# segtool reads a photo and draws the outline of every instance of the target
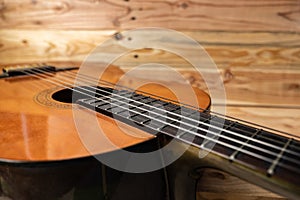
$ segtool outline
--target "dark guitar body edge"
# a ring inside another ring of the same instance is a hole
[[[152,172],[142,173],[129,173],[116,170],[104,165],[94,157],[90,157],[61,161],[34,163],[12,163],[0,162],[0,197],[5,197],[14,200],[37,200],[41,199],[46,200],[58,200],[62,199],[79,200],[87,199],[92,200],[122,200],[126,199],[135,200],[150,200],[154,199],[159,200],[196,200],[196,193],[197,181],[200,175],[197,170],[199,166],[198,158],[196,163],[192,162],[191,154],[187,151],[178,160],[166,167]],[[162,135],[151,140],[127,149],[129,151],[142,153],[156,150],[170,141],[170,137]],[[104,156],[114,156],[113,154],[118,152],[109,152]],[[181,142],[174,141],[178,147],[182,147]],[[175,151],[173,148],[171,152]]]
[[[90,199],[88,200],[114,199],[118,200],[125,199],[130,199],[134,200],[143,199],[155,199],[162,200],[168,198],[165,175],[164,169],[146,173],[128,173],[119,171],[106,166],[101,163],[94,157],[83,158],[61,161],[34,163],[6,163],[2,162],[0,165],[0,197],[7,197],[14,200],[37,200],[41,199],[46,200],[72,199],[77,200]],[[151,150],[157,148],[157,139],[153,139],[144,143],[128,148],[127,151],[140,152],[144,149]],[[114,152],[109,152],[106,156],[113,156]]]

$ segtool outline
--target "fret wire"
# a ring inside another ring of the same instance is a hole
[[[229,156],[230,161],[232,161],[233,162],[235,158],[238,153],[238,151],[239,153],[241,149],[244,148],[245,145],[241,145],[236,151]],[[261,130],[258,129],[255,133],[251,135],[251,138],[254,138]],[[244,143],[248,143],[250,141],[248,140]]]
[[[187,133],[183,131],[182,132],[180,135],[176,135],[176,138],[178,138],[183,135]],[[187,130],[191,131],[197,131],[197,129],[193,128],[191,128]],[[210,120],[211,119],[206,119],[202,122],[206,122]],[[191,115],[194,114],[193,112]],[[211,116],[214,117],[216,116]]]
[[[242,138],[249,139],[255,142],[260,143],[266,146],[269,146],[275,149],[281,150],[282,149],[278,147],[271,144],[266,143],[259,140],[253,140],[253,138],[249,138],[249,137],[243,135],[237,134],[236,133],[229,130],[227,130],[226,133],[230,133],[231,134]],[[268,154],[268,153],[274,156],[276,156],[276,154],[272,152],[268,151],[267,153],[265,149],[254,147],[255,150],[255,148],[260,150]],[[216,126],[211,126],[209,127],[213,127],[221,131],[225,129],[220,128]],[[176,115],[177,115],[177,116],[186,118],[185,116],[181,115],[179,115],[176,113],[171,113]],[[92,88],[91,87],[95,89],[95,88],[96,87],[89,86],[85,86],[90,88]],[[250,145],[251,148],[254,146],[249,144],[245,144],[248,146]],[[298,155],[293,152],[289,152],[292,154],[295,154],[297,157]],[[292,161],[298,163],[298,161],[293,159],[291,159],[295,161]],[[196,122],[198,122],[193,119],[188,119]],[[161,109],[154,107],[154,109],[156,109],[161,110]],[[98,89],[96,88],[96,90],[98,90],[102,91],[104,90]],[[201,121],[199,122],[202,124],[204,124]],[[104,91],[105,92],[107,93],[107,91]],[[121,96],[120,96],[121,98],[123,97]],[[118,96],[120,95],[115,95]],[[238,141],[237,143],[239,143]],[[134,95],[134,92],[133,93]]]
[[[200,146],[200,148],[202,148],[203,149],[207,143],[212,142],[209,140],[204,141],[206,140],[204,140]],[[220,131],[220,133],[213,136],[212,139],[214,140],[220,136],[218,135],[222,133]],[[215,117],[214,115],[213,117]]]
[[[89,103],[88,104],[93,102],[94,99],[88,99],[90,100],[86,100],[85,103]]]
[[[200,112],[197,111],[195,112],[190,114],[189,116],[191,116],[197,112],[197,114]],[[184,131],[183,133],[175,137],[179,137],[183,135],[184,134],[186,133]],[[207,122],[211,119],[208,118],[208,119],[203,120],[203,122]],[[186,130],[190,130],[190,131],[196,129],[194,128],[192,127],[189,129]],[[216,117],[214,116],[210,117],[212,118]],[[198,129],[194,130],[196,131]],[[200,122],[200,119],[199,120]]]
[[[187,132],[183,131],[180,133],[180,134],[175,136],[175,138],[178,138]],[[192,128],[190,129],[188,129],[188,131],[192,131],[194,129]]]
[[[211,141],[208,140],[207,141],[203,141],[203,143],[199,146],[202,148],[204,148],[206,144],[207,144]],[[222,133],[223,131],[217,134],[212,137],[213,139],[217,139]],[[231,124],[225,128],[223,129],[225,130],[231,127],[235,122],[231,122]]]
[[[277,157],[273,162],[267,171],[267,173],[270,177],[271,176],[275,173],[274,172],[276,166],[279,162],[283,155],[285,148],[286,150],[292,140],[292,138],[290,138],[286,143],[279,154],[278,155]]]
[[[229,126],[224,129],[228,129],[234,126],[237,122],[236,121],[233,121],[228,125]]]
[[[225,130],[228,130],[230,128],[235,124],[236,124],[236,121],[228,121],[231,123],[227,125],[224,123],[224,127],[225,126],[227,126],[223,129]],[[226,119],[224,119],[224,122],[225,122]]]
[[[86,96],[90,96],[94,98],[95,98],[95,97],[81,92],[77,90],[72,89],[73,90],[79,93],[85,94]],[[42,78],[40,77],[45,78],[44,76],[32,75],[30,76],[35,76],[40,78]],[[59,84],[60,86],[70,89],[72,88],[70,88],[64,85]],[[51,81],[53,83],[57,85],[59,85],[55,82],[53,82]],[[54,78],[49,76],[48,78],[51,77],[49,78]],[[46,79],[46,81],[50,81],[49,80]],[[83,87],[82,89],[84,89]],[[105,92],[107,92],[106,90]]]

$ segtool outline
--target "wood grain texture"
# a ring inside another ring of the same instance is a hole
[[[289,133],[296,136],[300,137],[300,124],[298,123],[300,119],[300,109],[282,108],[278,108],[274,107],[272,108],[250,107],[245,107],[239,106],[235,107],[227,106],[226,111],[227,115],[261,125],[282,131]]]
[[[300,33],[243,32],[193,31],[183,31],[184,34],[199,42],[205,49],[220,68],[235,67],[269,68],[286,69],[298,69],[300,61]],[[67,31],[45,30],[16,30],[2,29],[0,32],[0,63],[40,62],[55,61],[77,61],[82,62],[86,57],[95,47],[108,39],[115,41],[120,48],[124,48],[122,41],[127,39],[114,30],[106,31]],[[115,64],[124,67],[130,67],[146,63],[154,62],[179,67],[185,67],[189,64],[180,57],[170,53],[156,49],[145,49],[131,52],[127,55],[120,58]],[[176,49],[188,53],[194,49],[193,47],[183,43],[181,40],[171,39],[162,41]],[[106,53],[113,55],[113,48],[106,47]],[[207,67],[205,60],[199,57],[199,62],[203,63],[203,67]]]
[[[229,69],[222,70],[220,75],[223,80],[224,86],[226,91],[227,105],[238,106],[249,106],[275,107],[277,106],[295,108],[299,109],[300,95],[300,74],[298,70],[293,71],[283,70],[265,70],[257,69],[259,70],[243,69],[235,69],[227,68]],[[197,72],[186,71],[182,71],[187,80],[188,80],[196,87],[198,87],[207,90],[205,83],[202,78]],[[209,72],[205,74],[209,76]]]
[[[1,9],[0,28],[19,28],[42,29],[48,28],[55,29],[63,29],[67,30],[74,29],[87,29],[91,30],[100,29],[127,29],[150,26],[174,29],[205,30],[240,30],[262,31],[266,30],[281,31],[300,31],[299,8],[300,0],[277,0],[273,1],[263,0],[242,0],[238,1],[230,0],[226,1],[212,2],[208,0],[192,0],[188,1],[180,0],[172,0],[164,1],[158,0],[140,1],[134,0],[128,1],[108,0],[104,1],[94,0],[56,0],[52,1],[48,0],[43,1],[19,0],[6,1],[1,0]]]
[[[254,107],[273,108],[279,108],[300,109],[299,103],[300,101],[300,74],[299,70],[290,71],[288,70],[267,70],[257,69],[259,70],[234,68],[221,69],[219,72],[215,72],[206,70],[200,70],[201,74],[199,72],[180,68],[179,69],[173,68],[176,72],[181,73],[185,80],[195,87],[197,87],[209,93],[208,86],[210,85],[209,89],[215,91],[219,86],[215,84],[216,78],[223,79],[222,83],[225,89],[226,97],[224,102],[220,99],[212,99],[212,104],[217,106],[224,105],[236,107],[236,106],[249,107],[256,108]],[[144,78],[153,77],[158,80],[166,80],[168,72],[167,70],[160,70],[157,68],[151,68],[146,70],[144,69],[140,71],[139,76]],[[204,81],[204,75],[206,80],[207,82]]]

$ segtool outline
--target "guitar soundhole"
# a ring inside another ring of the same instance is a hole
[[[56,87],[56,88],[47,89],[42,91],[35,96],[34,99],[36,102],[44,106],[51,107],[53,107],[61,109],[68,109],[72,108],[72,90],[68,89],[65,89],[60,87]]]
[[[54,92],[51,96],[52,99],[57,101],[59,102],[72,104],[70,103],[74,102],[78,102],[76,101],[83,98],[93,97],[104,96],[111,94],[113,90],[110,88],[99,87],[93,86],[95,87],[87,86],[79,86],[81,87],[69,88],[62,89]]]
[[[70,103],[71,105],[72,101],[72,90],[70,89],[63,89],[58,91],[54,93],[53,93],[51,97],[55,100],[63,103]]]
[[[95,96],[95,90],[90,87],[88,87],[82,86],[84,87],[68,88],[64,88],[58,87],[45,90],[44,90],[37,94],[34,98],[36,102],[40,104],[48,107],[52,107],[66,109],[72,108],[72,102],[77,102],[78,99],[86,98],[88,97]],[[74,88],[75,92],[73,90]]]

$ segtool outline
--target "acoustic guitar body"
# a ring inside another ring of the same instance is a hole
[[[131,152],[149,152],[157,150],[165,139],[145,132],[121,122],[117,122],[108,116],[97,114],[97,119],[105,135],[114,145],[109,145],[103,141],[94,139],[92,134],[90,140],[83,139],[85,135],[89,136],[89,132],[97,131],[100,127],[90,127],[85,119],[95,115],[95,113],[72,104],[72,93],[63,87],[33,76],[19,76],[0,79],[0,128],[1,132],[0,137],[0,196],[16,199],[32,200],[37,199],[140,199],[167,199],[168,194],[165,169],[161,169],[146,173],[128,173],[117,170],[104,165],[92,156],[99,155],[105,155],[112,156],[121,149]],[[176,96],[167,88],[156,84],[148,84],[139,88],[139,90],[163,97],[176,100]],[[107,69],[101,78],[112,83],[118,82],[123,73],[119,68],[112,66]],[[84,114],[82,123],[87,123],[88,130],[84,133],[78,133],[72,109],[78,109]],[[196,90],[200,107],[207,109],[210,104],[210,97],[202,91]],[[60,72],[52,75],[48,79],[60,78],[65,72]],[[88,146],[91,141],[94,146],[91,150]],[[91,71],[98,69],[91,67]]]

